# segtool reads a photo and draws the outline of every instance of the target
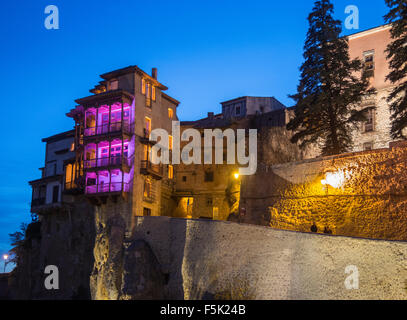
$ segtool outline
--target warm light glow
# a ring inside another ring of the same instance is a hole
[[[234,177],[235,179],[239,179],[239,175],[240,177],[239,173],[234,173]]]
[[[335,188],[338,188],[342,187],[346,180],[349,179],[351,172],[340,170],[336,172],[327,172],[325,176],[325,179],[321,180],[321,184],[324,185],[329,185]]]
[[[7,260],[9,256],[6,254],[4,254],[3,257],[4,260]]]

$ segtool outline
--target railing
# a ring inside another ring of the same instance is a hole
[[[85,128],[84,133],[85,136],[92,136],[105,134],[109,133],[122,132],[126,133],[131,134],[134,128],[134,124],[126,123],[128,122],[124,122],[122,123],[121,121],[119,122],[110,123],[110,125],[107,123],[93,127],[91,127]]]
[[[160,176],[164,175],[163,174],[163,166],[160,164],[154,164],[150,162],[152,161],[146,160],[142,160],[141,163],[141,170],[144,171],[154,173]]]
[[[122,158],[121,153],[120,155],[107,157],[84,160],[84,167],[85,169],[101,167],[109,166],[126,165],[130,167],[132,166],[134,159],[134,155],[130,156],[131,157],[123,156]]]
[[[101,183],[97,185],[86,186],[85,193],[88,194],[106,193],[113,192],[121,192],[122,190],[122,182],[114,182],[112,183]],[[129,192],[130,190],[130,183],[123,183],[123,191],[125,192]]]
[[[46,200],[45,196],[44,198],[41,198],[33,199],[31,203],[31,207],[42,206],[40,205],[45,205]]]

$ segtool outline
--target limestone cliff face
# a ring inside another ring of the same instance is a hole
[[[125,231],[129,228],[130,221],[124,207],[120,208],[111,204],[107,204],[97,208],[97,212],[95,217],[96,227],[96,236],[94,250],[94,265],[90,280],[91,295],[92,299],[101,300],[120,300],[143,299],[163,299],[165,276],[162,271],[161,267],[150,247],[145,241],[128,237],[130,233]]]
[[[78,201],[74,207],[55,211],[42,217],[37,232],[27,238],[21,250],[20,259],[12,274],[10,291],[13,299],[90,299],[90,293],[89,276],[93,266],[93,252],[95,237],[94,208],[83,201]],[[59,273],[59,290],[47,290],[44,285],[44,281],[47,276],[44,272],[46,265],[54,265],[58,267]]]

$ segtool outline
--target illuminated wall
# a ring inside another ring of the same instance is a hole
[[[246,209],[246,215],[242,220],[248,223],[266,225],[280,229],[382,239],[407,240],[407,147],[399,147],[398,148],[386,149],[309,160],[267,167],[260,167],[256,175],[243,178],[240,207]]]

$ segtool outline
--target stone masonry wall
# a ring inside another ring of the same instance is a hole
[[[240,217],[240,221],[250,223],[270,226],[281,229],[310,232],[313,225],[317,227],[318,232],[325,232],[341,235],[371,238],[401,240],[407,240],[407,146],[402,143],[394,143],[391,148],[308,160],[260,168],[255,176],[245,177],[242,182],[240,207],[245,209],[246,214]],[[344,178],[340,186],[323,185],[321,181],[326,179],[326,173],[332,174],[338,178],[343,172]]]
[[[154,269],[165,275],[166,281],[159,283],[166,299],[209,299],[218,298],[241,299],[407,299],[407,243],[312,234],[277,230],[271,228],[216,221],[178,219],[163,217],[138,217],[135,229],[126,250],[127,255],[140,251],[139,249],[129,250],[132,246],[140,247],[140,242],[146,243],[155,257],[146,261],[155,261]],[[359,274],[359,290],[348,290],[345,286],[345,268],[352,265],[357,267]],[[145,281],[139,289],[150,292],[152,287],[157,287],[157,281]],[[128,265],[129,270],[124,269],[124,273],[136,269],[137,261],[132,265]],[[146,255],[138,253],[140,260]],[[141,279],[139,273],[137,279]]]

